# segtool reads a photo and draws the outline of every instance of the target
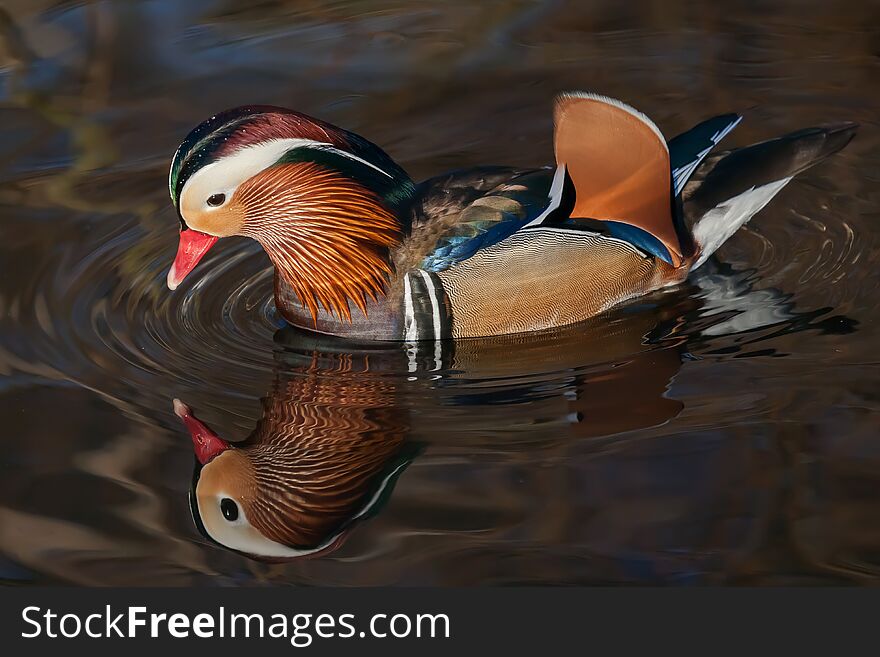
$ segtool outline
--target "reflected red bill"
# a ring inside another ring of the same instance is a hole
[[[173,399],[173,406],[175,414],[180,417],[188,431],[190,432],[194,450],[197,459],[204,466],[221,453],[231,448],[229,443],[218,436],[208,427],[193,415],[190,408],[178,399]]]

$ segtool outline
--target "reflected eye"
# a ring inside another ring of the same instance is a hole
[[[230,522],[233,522],[238,519],[239,513],[237,504],[231,498],[223,498],[220,503],[221,511],[225,519]]]
[[[208,206],[217,207],[223,204],[226,198],[225,194],[220,193],[214,194],[208,197],[207,202]]]

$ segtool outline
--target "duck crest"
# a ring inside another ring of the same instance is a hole
[[[188,179],[199,169],[221,158],[252,145],[282,138],[295,138],[331,145],[337,148],[347,149],[353,146],[363,148],[365,144],[356,143],[356,136],[340,128],[286,108],[262,105],[252,105],[233,108],[219,113],[204,121],[190,132],[175,152],[169,174],[169,189],[173,202],[179,204],[181,190]]]

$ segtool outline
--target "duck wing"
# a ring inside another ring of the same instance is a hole
[[[741,122],[742,116],[735,114],[725,114],[707,120],[672,139],[668,143],[674,188],[672,193],[676,196],[680,194],[691,177],[704,160],[720,141],[732,131]]]
[[[707,120],[667,143],[659,129],[649,118],[621,101],[593,94],[578,92],[559,95],[555,109],[555,147],[557,168],[523,170],[506,167],[487,167],[448,174],[426,181],[419,188],[412,218],[413,228],[406,251],[407,264],[432,272],[441,272],[521,230],[548,228],[620,242],[675,266],[682,262],[684,231],[674,210],[673,200],[713,148],[741,121],[739,115],[729,114]]]
[[[420,185],[417,194],[419,200],[413,208],[411,233],[404,244],[400,258],[408,268],[415,267],[431,272],[440,272],[472,256],[480,250],[501,241],[526,225],[548,205],[548,193],[553,175],[552,169],[519,169],[507,167],[483,167],[476,169],[451,173],[431,179]]]
[[[630,243],[677,267],[682,261],[683,249],[673,221],[672,184],[670,153],[662,133],[647,116],[618,100],[585,92],[564,93],[557,98],[554,115],[555,123],[554,143],[558,169],[564,178],[570,179],[575,195],[569,218],[575,222],[586,219],[593,227],[602,226],[614,237]],[[563,179],[558,187],[564,196],[568,186]]]

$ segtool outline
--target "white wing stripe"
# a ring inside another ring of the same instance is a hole
[[[522,228],[526,228],[541,224],[548,216],[560,206],[565,180],[566,165],[563,163],[557,167],[548,195],[549,201],[548,205],[541,214],[527,224]]]
[[[673,170],[672,174],[674,181],[674,194],[679,194],[687,181],[696,169],[716,145],[740,123],[743,117],[738,117],[721,130],[717,131],[710,139],[712,145],[702,151],[699,152],[694,160],[686,165],[677,169]]]

